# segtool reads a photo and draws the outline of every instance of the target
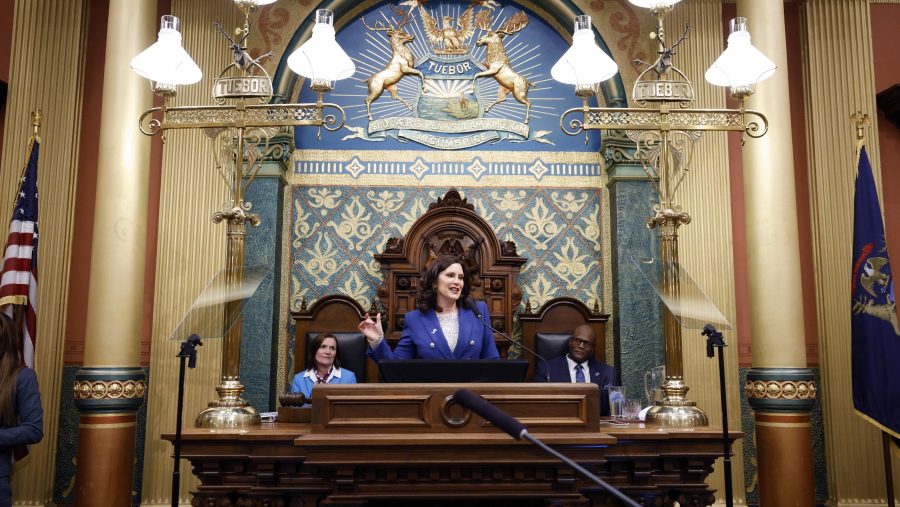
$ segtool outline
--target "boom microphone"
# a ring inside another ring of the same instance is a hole
[[[522,343],[497,330],[489,324],[485,322],[481,313],[477,311],[477,306],[473,305],[476,309],[476,315],[483,325],[499,336],[523,349],[542,361],[546,369],[546,382],[550,382],[550,369],[548,361],[542,356],[532,349],[526,346]]]
[[[517,440],[524,438],[536,445],[546,452],[559,459],[621,500],[628,506],[641,507],[639,504],[614,487],[592,473],[574,461],[548,446],[535,437],[529,434],[525,425],[499,408],[493,405],[480,396],[466,389],[459,389],[452,397],[465,408],[473,411],[486,420],[502,430]]]
[[[490,422],[514,438],[520,440],[527,431],[526,426],[502,410],[488,402],[483,398],[466,389],[460,389],[454,394],[454,398],[464,407],[473,411],[486,420]]]

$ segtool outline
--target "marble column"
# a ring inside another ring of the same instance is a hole
[[[743,149],[744,191],[746,210],[746,229],[753,367],[748,373],[746,393],[755,417],[760,505],[807,506],[814,504],[810,411],[815,401],[815,384],[813,372],[806,367],[805,333],[803,320],[801,270],[795,187],[783,0],[738,0],[737,15],[748,18],[753,44],[777,64],[778,70],[772,78],[758,85],[755,94],[748,102],[747,107],[764,112],[769,120],[769,132],[763,137],[747,143]]]
[[[132,503],[136,413],[145,398],[146,380],[144,371],[140,366],[140,338],[143,306],[150,140],[138,131],[136,120],[153,102],[148,83],[130,70],[130,59],[153,42],[156,23],[156,0],[111,0],[109,7],[100,132],[100,144],[90,281],[84,362],[75,379],[75,402],[80,412],[79,445],[77,455],[76,506],[128,505]]]
[[[657,232],[647,228],[646,223],[659,199],[651,180],[643,170],[640,162],[634,158],[635,144],[620,131],[603,132],[601,152],[606,168],[610,216],[612,281],[614,311],[613,326],[615,363],[619,369],[621,380],[629,397],[643,399],[644,373],[653,367],[664,363],[662,316],[662,303],[649,283],[638,270],[635,260],[642,257],[656,258],[659,251],[659,240]]]

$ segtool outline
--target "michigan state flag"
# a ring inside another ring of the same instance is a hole
[[[860,152],[855,191],[852,278],[851,282],[852,372],[854,406],[858,413],[895,437],[900,437],[900,328],[897,315],[893,282],[880,207],[869,161],[864,146]]]

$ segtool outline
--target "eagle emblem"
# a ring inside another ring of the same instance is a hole
[[[419,5],[420,16],[426,35],[434,50],[435,54],[466,54],[469,50],[467,43],[474,34],[475,30],[474,8],[476,4],[472,3],[457,19],[447,15],[442,16],[440,28],[437,21],[423,5]]]

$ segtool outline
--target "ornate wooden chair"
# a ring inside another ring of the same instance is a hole
[[[605,357],[605,324],[609,318],[609,314],[602,314],[597,305],[591,310],[579,300],[568,297],[559,297],[548,301],[535,311],[527,304],[524,312],[518,314],[522,329],[523,343],[546,359],[550,359],[568,352],[568,340],[574,328],[582,324],[588,324],[593,328],[596,338],[594,350],[596,359],[606,362]],[[526,352],[524,354],[530,362],[528,377],[533,377],[535,358]]]
[[[515,281],[522,265],[528,260],[517,255],[515,242],[510,241],[500,242],[493,229],[455,189],[450,189],[444,197],[431,204],[428,211],[416,220],[405,237],[389,239],[384,252],[375,255],[384,276],[384,282],[378,289],[378,297],[388,317],[386,336],[393,347],[399,339],[404,325],[405,313],[416,308],[416,301],[421,275],[433,259],[442,254],[458,255],[466,262],[472,277],[472,296],[487,303],[493,329],[507,334],[511,332],[514,312],[522,298],[522,291]],[[506,356],[510,343],[496,336],[498,348],[502,356]]]

